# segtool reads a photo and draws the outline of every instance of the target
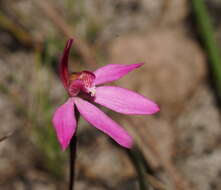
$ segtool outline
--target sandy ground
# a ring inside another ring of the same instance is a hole
[[[154,176],[146,176],[155,189],[184,190],[210,190],[221,189],[220,177],[221,173],[221,158],[220,143],[221,139],[220,112],[215,94],[210,80],[206,56],[198,40],[196,31],[192,20],[190,7],[187,0],[144,0],[138,1],[132,0],[114,1],[110,0],[80,1],[73,3],[69,0],[61,1],[48,1],[51,8],[44,10],[48,5],[25,0],[7,0],[0,3],[1,10],[0,15],[0,115],[1,121],[0,138],[9,135],[7,139],[0,142],[0,189],[7,190],[56,190],[66,189],[68,176],[68,154],[59,150],[50,121],[54,108],[63,103],[65,92],[57,76],[56,68],[62,49],[67,38],[70,34],[80,40],[80,47],[74,48],[70,62],[72,70],[89,69],[93,70],[102,65],[111,64],[130,64],[144,61],[144,66],[113,84],[134,90],[156,101],[161,106],[161,112],[153,116],[127,116],[118,114],[105,110],[112,118],[124,126],[134,138],[137,145],[154,172]],[[81,119],[78,132],[79,138],[78,149],[76,190],[134,190],[139,188],[135,170],[124,150],[118,147],[104,135]],[[215,0],[210,2],[209,6],[213,13],[221,8],[221,2]],[[213,14],[218,34],[220,30],[219,14]],[[9,24],[3,24],[6,18]],[[96,64],[92,61],[91,57],[95,58]],[[2,13],[5,18],[1,19]]]

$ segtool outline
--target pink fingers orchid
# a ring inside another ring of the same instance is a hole
[[[69,73],[68,68],[68,59],[73,40],[71,38],[67,43],[62,56],[59,67],[60,78],[69,96],[68,100],[56,110],[53,116],[52,122],[56,132],[58,140],[63,150],[67,148],[73,135],[75,134],[77,126],[76,120],[74,112],[75,111],[74,106],[75,106],[85,120],[98,129],[105,133],[122,146],[128,148],[132,148],[133,141],[130,135],[119,125],[93,104],[93,103],[97,103],[117,112],[124,114],[146,115],[155,113],[160,110],[157,104],[143,96],[127,89],[114,86],[96,86],[117,80],[137,68],[141,67],[144,63],[126,65],[120,64],[110,64],[100,68],[93,72],[89,71],[84,71],[72,74]]]

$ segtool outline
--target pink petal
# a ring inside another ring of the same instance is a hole
[[[54,127],[55,128],[58,140],[63,150],[65,150],[68,146],[72,137],[74,134],[76,130],[76,121],[74,111],[74,100],[73,98],[69,98],[66,103],[65,103],[59,107],[58,107],[53,116],[52,122]]]
[[[113,81],[118,79],[122,77],[131,71],[143,65],[143,63],[139,63],[137,64],[132,64],[128,65],[120,64],[110,64],[100,68],[94,72],[95,76],[96,76],[95,83],[97,85]]]
[[[118,143],[122,146],[127,148],[131,148],[132,146],[132,139],[126,131],[119,125],[105,114],[99,109],[92,104],[80,98],[75,98],[75,103],[79,111],[82,115],[85,120],[86,120],[94,126],[108,135],[112,138]]]
[[[70,51],[71,45],[72,47],[73,39],[69,39],[66,44],[66,46],[63,52],[62,59],[61,57],[59,68],[59,72],[60,78],[65,88],[67,88],[68,84],[69,75],[68,68],[68,59]]]
[[[101,87],[97,87],[96,90],[95,102],[115,111],[120,113],[127,114],[152,114],[157,112],[160,110],[157,104],[143,96],[127,89],[122,88],[113,86],[103,86]]]

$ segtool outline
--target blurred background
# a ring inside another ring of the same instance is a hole
[[[134,90],[157,102],[161,108],[161,112],[151,116],[125,116],[106,110],[107,114],[124,126],[134,138],[142,158],[148,169],[145,174],[145,179],[151,185],[150,189],[167,190],[215,190],[221,189],[221,140],[220,109],[219,98],[221,94],[219,90],[221,84],[220,75],[220,58],[214,42],[221,46],[221,0],[138,0],[32,0],[0,0],[0,119],[1,123],[0,132],[0,190],[60,190],[67,189],[68,179],[68,151],[62,152],[58,144],[51,122],[51,117],[54,110],[66,100],[66,93],[58,77],[57,68],[59,59],[67,39],[73,36],[76,40],[70,58],[70,67],[71,71],[92,70],[107,64],[129,64],[144,62],[144,66],[134,71],[114,84]],[[116,145],[106,136],[81,119],[78,131],[78,146],[76,186],[76,190],[139,190],[137,173],[133,163],[125,150]],[[209,11],[211,23],[214,27],[214,33],[202,7],[194,2],[204,2]]]

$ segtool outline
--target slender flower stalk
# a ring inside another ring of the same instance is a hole
[[[69,186],[69,190],[74,190],[74,185],[75,185],[74,181],[75,175],[75,164],[76,160],[77,146],[77,135],[75,134],[72,138],[70,142],[70,175]]]
[[[75,182],[74,184],[75,172],[75,166],[77,151],[77,134],[76,134],[71,138],[70,145],[70,175],[69,186],[69,190],[74,190]],[[79,116],[79,111],[78,111],[75,106],[75,115],[77,123],[78,123],[79,118],[80,114]]]

